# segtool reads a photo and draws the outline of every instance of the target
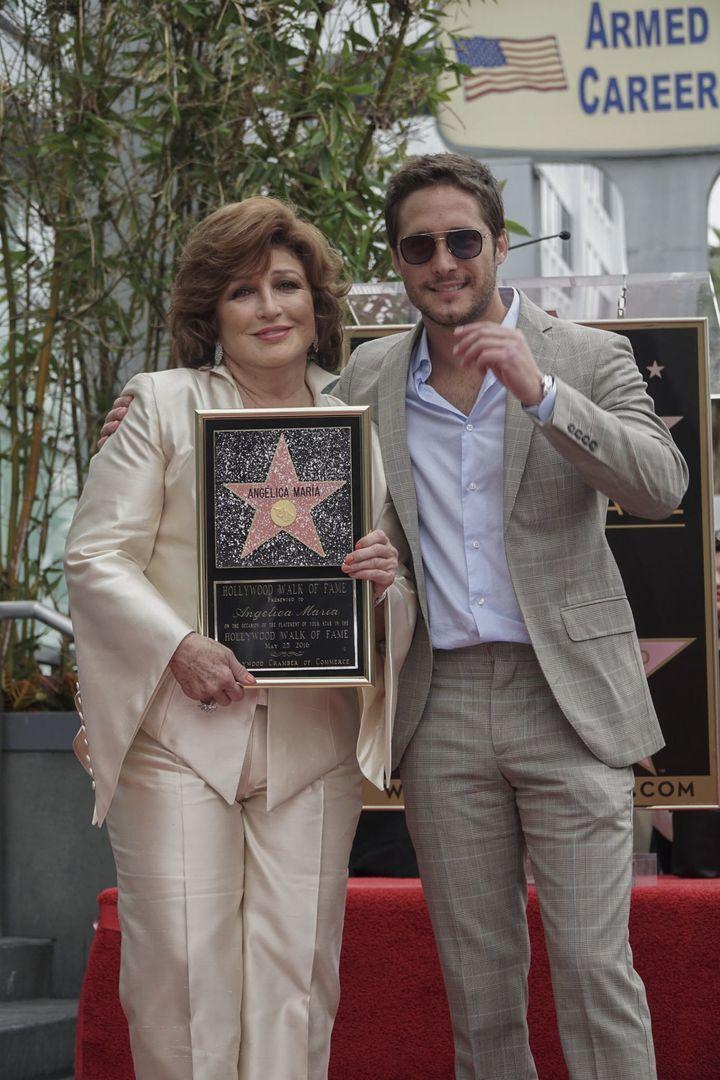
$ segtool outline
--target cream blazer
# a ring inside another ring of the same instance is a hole
[[[102,824],[110,805],[125,756],[141,726],[186,762],[229,803],[234,801],[244,757],[244,740],[238,738],[238,726],[247,727],[254,713],[259,691],[246,691],[243,701],[204,714],[182,691],[167,666],[178,645],[195,627],[198,606],[194,434],[196,409],[242,409],[240,390],[223,364],[215,368],[181,369],[135,375],[123,390],[135,398],[122,424],[94,458],[68,535],[65,568],[76,642],[83,724],[73,745],[95,784],[95,823]],[[402,569],[383,604],[387,647],[380,645],[376,684],[373,688],[268,688],[268,809],[272,809],[347,758],[355,747],[362,772],[379,787],[390,775],[391,741],[398,673],[413,636],[416,600],[406,571]],[[409,553],[387,491],[377,439],[373,431],[373,519],[399,549],[401,561],[409,566]],[[309,363],[307,380],[317,406],[343,403],[321,392],[333,376]]]

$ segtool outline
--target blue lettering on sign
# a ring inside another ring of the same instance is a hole
[[[705,100],[708,99],[712,108],[718,109],[718,98],[716,93],[717,79],[715,72],[701,72],[698,76],[698,108],[705,108]]]
[[[630,22],[630,14],[626,12],[611,12],[611,38],[613,47],[617,48],[622,37],[622,43],[628,48],[632,48],[632,43],[629,32]]]
[[[667,8],[666,13],[667,44],[672,45],[680,45],[685,43],[685,39],[683,33],[683,8]]]
[[[718,109],[718,74],[713,71],[658,72],[652,75],[600,75],[595,67],[588,65],[580,73],[578,85],[579,102],[584,113],[588,115],[659,112],[708,109]],[[603,11],[601,0],[594,0],[590,7],[585,48],[643,48],[704,43],[709,38],[710,24],[707,10],[699,5],[638,9],[632,11],[618,10]]]
[[[706,10],[699,6],[640,9],[632,11],[614,10],[604,15],[600,1],[594,0],[590,7],[588,29],[585,47],[589,50],[596,46],[606,49],[623,47],[627,48],[671,45],[699,44],[707,39],[709,32],[709,18]]]
[[[697,7],[692,7],[688,9],[688,15],[689,35],[688,40],[690,44],[702,43],[707,39],[709,31],[709,19],[707,13],[703,8]]]
[[[692,82],[693,76],[691,72],[676,73],[674,77],[675,87],[675,107],[680,110],[693,108],[692,93]]]
[[[648,45],[660,45],[660,13],[658,9],[654,9],[648,12],[636,11],[636,38],[638,46]]]
[[[608,42],[604,26],[601,7],[600,3],[596,0],[591,5],[588,35],[586,42],[586,49],[590,50],[595,42],[599,42],[604,49],[608,46]]]
[[[596,69],[587,65],[580,73],[578,90],[580,105],[584,113],[588,115],[631,112],[665,112],[675,110],[719,108],[717,75],[711,71],[700,72],[658,73],[651,76],[631,75],[624,77],[608,76],[603,83]]]
[[[620,112],[624,112],[625,110],[617,79],[613,77],[609,77],[607,84],[603,112],[615,111]]]
[[[628,108],[630,112],[635,112],[637,107],[637,111],[649,112],[646,95],[647,89],[647,79],[643,76],[629,76],[627,85],[628,93]]]
[[[670,92],[670,79],[668,74],[656,74],[652,76],[653,96],[653,107],[655,111],[671,111],[672,105],[669,98]]]
[[[587,67],[581,72],[579,90],[581,107],[586,114],[592,115],[597,112],[599,104],[599,99],[596,94],[592,99],[588,96],[586,83],[592,79],[596,84],[599,80],[597,70],[591,67]]]

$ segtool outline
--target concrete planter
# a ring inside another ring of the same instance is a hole
[[[76,713],[0,713],[0,884],[2,888],[2,934],[9,936],[55,939],[50,993],[57,998],[78,996],[97,913],[96,896],[104,888],[115,884],[115,869],[106,830],[91,827],[93,796],[89,780],[72,753],[71,743],[79,722]]]

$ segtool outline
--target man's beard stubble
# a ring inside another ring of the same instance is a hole
[[[479,295],[468,312],[460,316],[438,317],[419,301],[420,297],[415,290],[411,293],[405,285],[408,297],[424,318],[439,326],[458,326],[480,321],[490,304],[496,289],[497,269],[493,262],[493,271],[490,280],[485,282]]]

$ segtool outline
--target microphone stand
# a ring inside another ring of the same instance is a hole
[[[563,230],[557,234],[554,234],[529,240],[511,245],[509,245],[508,250],[513,250],[542,242],[546,240],[557,238],[566,241],[571,238],[571,234],[568,230]]]

